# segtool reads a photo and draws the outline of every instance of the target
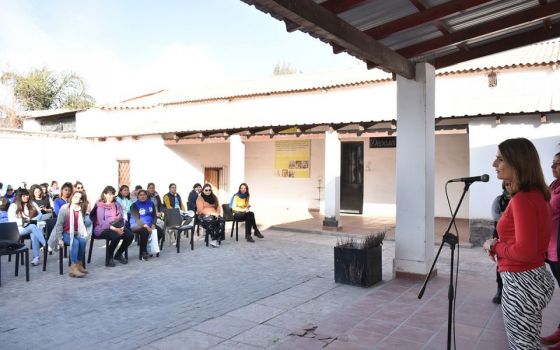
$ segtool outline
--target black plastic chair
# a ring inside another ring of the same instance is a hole
[[[231,221],[232,221],[232,225],[230,237],[231,239],[233,236],[233,232],[235,227],[236,238],[236,241],[238,241],[238,226],[239,222],[245,222],[245,219],[241,220],[234,214],[232,210],[229,206],[228,204],[222,204],[223,214],[223,216],[226,222]]]
[[[181,232],[185,232],[186,239],[188,236],[188,231],[194,228],[194,212],[190,211],[186,213],[192,213],[192,215],[188,215],[193,218],[193,221],[188,224],[183,224],[184,220],[179,209],[175,208],[171,208],[165,210],[165,231],[167,232],[170,230],[176,231],[176,245],[177,253],[181,252],[180,251],[180,240]],[[194,250],[194,230],[192,231],[190,240],[191,250]]]
[[[22,261],[24,256],[25,261],[26,281],[29,282],[29,249],[26,245],[16,249],[0,249],[0,287],[1,285],[1,255],[7,255],[11,256],[13,253],[16,257],[15,266],[15,276],[18,276],[19,272],[19,258],[22,254]],[[0,240],[15,243],[19,243],[20,239],[17,223],[13,222],[8,222],[4,223],[0,223]]]

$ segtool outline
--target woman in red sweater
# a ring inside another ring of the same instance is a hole
[[[552,297],[554,286],[552,275],[546,269],[544,264],[550,237],[551,223],[550,192],[543,175],[538,154],[533,144],[525,138],[507,139],[499,144],[496,159],[493,163],[498,179],[511,182],[511,201],[499,221],[497,227],[500,239],[489,239],[483,245],[492,259],[497,259],[500,273],[503,280],[502,309],[510,349],[542,349],[539,338],[542,322],[542,311]]]

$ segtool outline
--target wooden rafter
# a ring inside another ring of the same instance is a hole
[[[557,14],[560,12],[560,1],[538,6],[503,17],[490,21],[462,30],[406,47],[396,51],[406,57],[413,57],[422,53],[450,45],[454,45],[463,41],[509,28],[517,26],[524,23],[544,19]]]
[[[516,48],[537,42],[552,39],[560,36],[560,23],[556,23],[545,28],[541,27],[515,35],[511,36],[486,44],[470,48],[470,50],[466,52],[454,53],[434,59],[433,64],[436,69],[445,67],[465,61]]]
[[[489,2],[494,0],[453,0],[430,8],[425,11],[409,15],[364,31],[367,34],[375,39],[381,39],[393,34],[422,24],[431,23],[458,12]]]
[[[378,65],[385,70],[396,73],[408,79],[415,79],[414,65],[409,61],[384,45],[373,39],[320,5],[311,0],[251,0],[246,2],[254,4],[258,9],[263,9],[298,25],[307,32],[319,36],[324,40],[344,48],[351,54]]]

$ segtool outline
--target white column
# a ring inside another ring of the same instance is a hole
[[[231,135],[229,139],[230,147],[230,155],[229,178],[229,194],[230,196],[237,192],[239,185],[243,182],[245,182],[245,146],[242,140],[240,135]]]
[[[337,228],[341,227],[340,212],[340,178],[341,156],[341,143],[338,137],[338,132],[328,130],[325,134],[325,189],[325,217],[323,223],[323,227]]]
[[[417,63],[416,68],[416,80],[409,80],[400,76],[397,77],[397,159],[397,196],[396,201],[397,207],[394,270],[394,277],[400,277],[410,275],[420,277],[428,274],[434,255],[434,176],[435,110],[435,68],[427,63]]]

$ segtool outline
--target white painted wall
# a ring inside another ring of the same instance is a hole
[[[470,162],[470,175],[479,175],[485,173],[490,175],[490,181],[486,183],[478,183],[471,186],[470,195],[470,211],[471,219],[491,219],[490,210],[492,201],[501,191],[501,183],[496,177],[492,163],[495,158],[498,144],[507,138],[525,137],[531,140],[535,145],[539,153],[542,167],[547,183],[552,182],[553,178],[551,174],[550,166],[554,154],[560,151],[560,115],[553,115],[547,117],[548,123],[541,124],[540,116],[514,117],[503,117],[501,124],[496,125],[494,118],[485,118],[469,122]]]

